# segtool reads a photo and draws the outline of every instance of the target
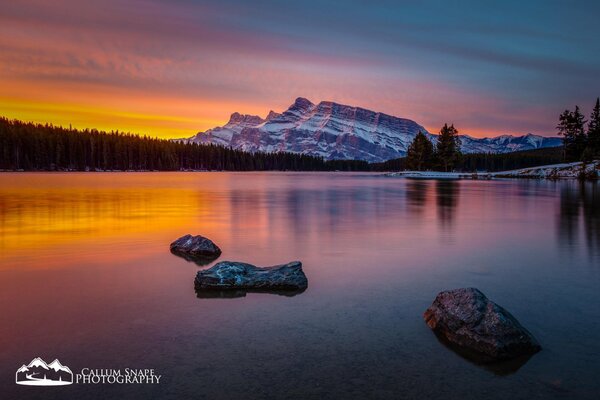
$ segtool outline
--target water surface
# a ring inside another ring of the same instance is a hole
[[[50,174],[16,173],[0,175],[0,394],[1,399],[53,398],[102,399],[108,398],[293,399],[440,398],[596,398],[600,390],[600,289],[600,189],[597,184],[536,181],[416,181],[365,174],[327,173],[88,173]],[[545,349],[522,364],[502,370],[473,364],[440,343],[423,322],[422,314],[440,290],[474,285],[513,313],[538,339]],[[192,283],[199,266],[169,253],[168,243],[186,233],[202,234],[214,240],[224,251],[219,260],[243,261],[265,266],[302,260],[310,288],[295,297],[253,293],[234,299],[197,298]],[[162,376],[160,385],[77,385],[48,388],[21,387],[14,384],[15,369],[38,355],[49,362],[56,358],[76,372],[83,368],[152,368]]]

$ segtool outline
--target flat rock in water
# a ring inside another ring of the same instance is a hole
[[[170,248],[173,253],[185,255],[189,255],[199,257],[218,257],[221,253],[221,249],[209,239],[200,235],[194,236],[188,234],[171,243]]]
[[[236,290],[261,291],[300,291],[306,289],[308,284],[307,278],[302,270],[302,266],[301,262],[295,261],[287,264],[268,267],[258,267],[250,264],[238,262],[223,261],[218,263],[209,269],[198,272],[195,279],[195,286],[196,290],[228,290],[232,289]]]
[[[535,338],[506,310],[489,299],[480,291],[474,288],[462,288],[439,293],[432,304],[424,313],[424,318],[428,326],[438,335],[452,344],[485,356],[491,360],[504,360],[532,354],[540,351],[541,347]]]

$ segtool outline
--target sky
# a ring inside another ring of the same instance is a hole
[[[283,111],[299,96],[315,102],[329,100],[415,120],[434,133],[446,122],[455,124],[461,133],[477,137],[531,133],[553,137],[559,113],[578,104],[587,115],[600,92],[600,3],[596,1],[384,1],[282,1],[102,0],[0,0],[0,116],[73,127],[128,131],[166,138],[187,137],[209,128],[225,124],[233,112],[265,116],[270,110]]]

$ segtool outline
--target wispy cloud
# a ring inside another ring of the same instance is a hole
[[[3,111],[7,116],[86,126],[110,127],[172,137],[211,127],[235,111],[260,114],[287,107],[296,96],[347,103],[415,119],[433,131],[446,121],[456,122],[462,132],[478,136],[500,133],[524,133],[554,134],[556,115],[566,107],[592,101],[600,92],[597,73],[600,69],[599,27],[593,16],[600,14],[600,6],[594,1],[584,7],[569,7],[556,1],[524,2],[508,1],[501,4],[397,1],[372,4],[363,1],[243,2],[108,0],[101,2],[25,0],[4,5],[0,11],[0,95]]]

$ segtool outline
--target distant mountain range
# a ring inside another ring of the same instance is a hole
[[[220,145],[250,152],[289,152],[320,156],[328,160],[341,159],[364,160],[370,162],[380,162],[405,156],[408,146],[419,131],[425,132],[435,143],[437,136],[428,132],[425,128],[414,121],[356,107],[325,101],[315,104],[304,98],[299,97],[288,109],[281,113],[271,111],[264,119],[258,116],[233,113],[229,121],[226,125],[201,132],[190,138],[177,140],[188,142]],[[559,137],[549,138],[531,134],[520,136],[504,135],[491,138],[476,138],[461,134],[461,150],[465,153],[504,153],[516,151],[560,146],[563,142]]]

